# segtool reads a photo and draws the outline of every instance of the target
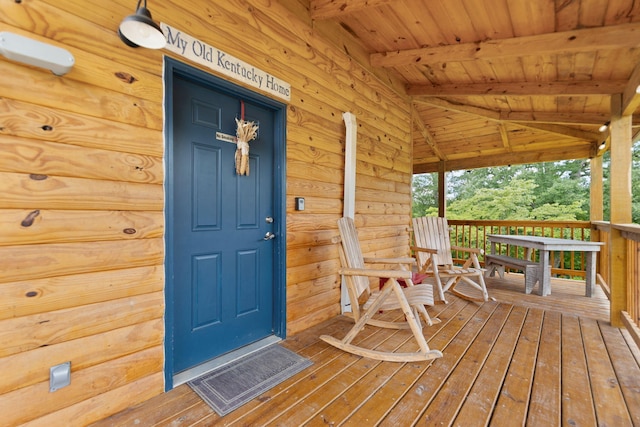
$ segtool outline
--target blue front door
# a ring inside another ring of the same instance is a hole
[[[226,90],[177,76],[173,80],[171,169],[172,215],[168,218],[172,243],[169,257],[173,295],[173,373],[178,373],[230,351],[274,334],[274,252],[276,234],[274,207],[274,140],[276,135],[274,110]],[[234,160],[236,145],[232,139],[236,133],[236,121],[243,113],[246,120],[254,121],[259,127],[258,138],[250,143],[249,176],[237,175]]]

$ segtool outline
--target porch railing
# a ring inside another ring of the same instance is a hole
[[[628,323],[632,324],[632,334],[640,346],[640,336],[637,328],[640,328],[640,225],[611,225],[606,222],[594,222],[594,231],[599,234],[600,241],[605,242],[604,252],[599,267],[601,277],[606,283],[610,283],[610,276],[607,244],[612,227],[620,232],[622,236],[626,241],[627,267],[627,286],[626,311],[623,312],[623,316]],[[606,255],[607,259],[603,259]]]
[[[592,234],[591,223],[587,221],[529,221],[455,220],[447,220],[451,229],[450,233],[453,246],[474,247],[483,249],[485,253],[489,253],[490,244],[486,236],[491,234],[528,235],[583,240],[590,241]],[[584,253],[569,251],[567,252],[555,252],[550,254],[551,274],[557,277],[584,279],[585,275],[585,258]],[[508,245],[500,245],[500,253],[521,258],[525,255],[523,248]],[[455,259],[464,255],[453,253]],[[480,256],[481,264],[484,260],[484,256]],[[534,257],[539,256],[535,252]]]
[[[487,238],[488,234],[532,235],[592,241],[599,241],[605,243],[598,254],[597,273],[597,281],[609,296],[608,286],[611,276],[609,269],[609,239],[612,226],[608,222],[569,221],[504,221],[482,220],[458,220],[448,219],[452,245],[481,248],[489,254],[490,244]],[[636,331],[635,338],[640,327],[640,225],[614,225],[613,228],[620,231],[627,243],[627,307],[623,314]],[[551,253],[552,275],[559,277],[585,279],[585,261],[584,253],[564,252]],[[504,245],[500,247],[501,253],[522,258],[523,253],[518,253],[519,248]],[[463,254],[454,254],[454,258],[462,258]],[[484,262],[484,255],[479,259]]]

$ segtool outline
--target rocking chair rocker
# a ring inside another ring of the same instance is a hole
[[[355,324],[342,340],[326,335],[320,337],[323,341],[347,352],[377,360],[403,362],[431,360],[443,356],[440,351],[430,349],[422,332],[421,315],[428,326],[439,322],[438,318],[432,321],[424,305],[433,305],[433,289],[431,285],[422,284],[414,285],[411,279],[413,274],[403,265],[414,263],[414,258],[363,258],[353,219],[344,216],[338,222],[340,237],[333,238],[335,243],[341,243],[339,247],[342,266],[340,272],[345,278]],[[411,353],[396,353],[369,349],[352,344],[354,339],[367,324],[379,327],[398,329],[410,328],[419,347],[418,351]],[[406,320],[395,322],[372,318],[381,310],[389,310],[401,308]],[[388,278],[381,291],[371,292],[369,277]],[[373,269],[365,267],[365,263],[397,264],[400,269]],[[403,279],[407,285],[406,289],[401,287],[396,279]],[[366,296],[366,302],[361,306],[359,302]]]

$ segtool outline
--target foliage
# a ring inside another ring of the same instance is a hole
[[[521,219],[525,217],[531,209],[534,204],[535,198],[534,191],[536,184],[530,180],[524,180],[515,178],[502,188],[496,188],[480,189],[468,198],[457,199],[450,203],[447,208],[447,217],[451,219],[496,219],[500,220],[515,219]]]
[[[582,208],[582,202],[578,201],[573,201],[571,204],[547,203],[532,210],[530,219],[536,220],[547,221],[555,220],[556,221],[566,221],[583,220],[583,218],[577,218],[584,216],[585,213]]]
[[[640,142],[634,144],[632,151],[632,181],[631,185],[632,197],[632,221],[636,224],[640,224]],[[610,153],[607,151],[603,157],[603,175],[604,181],[603,185],[604,189],[604,219],[608,220],[610,216]]]
[[[413,216],[425,216],[428,209],[434,209],[437,214],[438,198],[438,191],[437,174],[421,174],[419,175],[414,175],[412,184],[413,204]]]
[[[447,217],[453,219],[531,220],[589,220],[589,201],[590,171],[588,159],[545,163],[497,167],[451,172],[447,174]],[[414,175],[413,186],[413,216],[438,215],[437,174]],[[634,223],[640,223],[640,142],[633,145],[632,162],[632,217]],[[609,157],[607,152],[603,160],[604,186],[604,219],[608,221],[610,209],[609,188]]]

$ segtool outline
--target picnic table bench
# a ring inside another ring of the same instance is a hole
[[[500,277],[504,278],[505,267],[507,267],[523,271],[525,278],[525,293],[530,294],[539,277],[538,273],[539,265],[537,262],[529,260],[517,258],[505,255],[489,254],[485,254],[485,269],[486,267],[485,277],[494,277],[496,270]]]

